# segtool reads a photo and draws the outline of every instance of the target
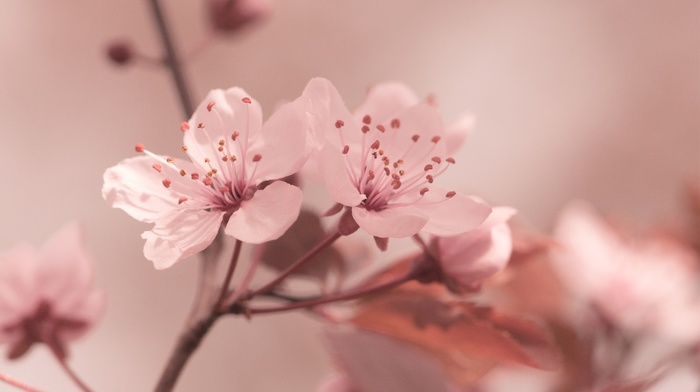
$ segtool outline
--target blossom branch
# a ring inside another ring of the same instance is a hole
[[[25,391],[30,392],[42,392],[42,391],[29,385],[25,383],[0,372],[0,381],[1,381]]]
[[[250,293],[246,298],[251,298],[257,295],[265,294],[272,290],[288,276],[311,261],[316,255],[336,241],[342,235],[337,231],[335,231],[297,260],[283,271],[274,279],[262,287]]]
[[[165,63],[170,70],[175,85],[177,89],[179,97],[185,117],[190,116],[194,111],[194,107],[186,78],[182,69],[182,65],[175,45],[173,41],[161,6],[158,0],[150,0],[153,15],[157,25],[160,36],[165,52]]]
[[[81,391],[86,392],[91,392],[91,390],[68,365],[63,354],[59,351],[56,345],[52,344],[48,344],[54,356],[57,360],[62,368],[75,384],[79,387]]]
[[[342,293],[318,297],[313,299],[294,301],[283,306],[263,308],[253,308],[238,304],[234,304],[229,308],[229,312],[233,314],[244,314],[248,315],[276,313],[303,308],[311,307],[335,302],[353,300],[365,296],[383,292],[397,287],[422,275],[425,271],[424,266],[416,265],[405,275],[390,281],[371,287],[361,287]]]
[[[235,244],[234,249],[224,281],[221,288],[221,292],[219,297],[218,304],[219,307],[225,307],[226,302],[226,295],[234,272],[239,258],[242,245],[242,241],[236,240]]]

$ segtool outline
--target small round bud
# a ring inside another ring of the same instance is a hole
[[[120,65],[125,65],[129,63],[133,58],[133,51],[131,46],[132,45],[125,41],[117,41],[108,45],[107,50],[107,54],[110,60],[114,63]]]

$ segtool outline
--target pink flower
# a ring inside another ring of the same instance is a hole
[[[592,302],[595,306],[610,322],[627,331],[651,333],[664,338],[680,342],[697,341],[700,337],[700,292],[697,288],[697,256],[691,249],[664,237],[652,236],[638,242],[623,237],[599,217],[589,205],[577,203],[566,208],[561,215],[555,230],[555,236],[561,247],[553,253],[554,266],[568,288],[579,297]]]
[[[111,206],[122,209],[135,219],[148,223],[155,223],[155,227],[141,236],[146,240],[144,254],[159,269],[167,268],[182,259],[196,254],[211,244],[223,221],[226,234],[245,242],[257,244],[279,238],[298,217],[303,193],[296,187],[281,181],[275,181],[266,186],[263,182],[279,179],[297,172],[306,161],[307,105],[304,97],[283,106],[263,125],[260,105],[239,88],[225,90],[212,90],[200,105],[190,120],[181,126],[184,136],[183,150],[192,161],[156,155],[137,144],[137,149],[146,155],[127,159],[108,169],[104,175],[103,196]]]
[[[15,359],[26,353],[34,343],[45,343],[58,355],[63,359],[67,354],[66,347],[68,342],[81,337],[94,325],[104,308],[104,298],[103,293],[93,288],[93,272],[90,260],[84,249],[80,227],[77,223],[69,223],[51,237],[40,251],[27,244],[22,244],[0,255],[0,342],[9,345],[8,358]]]
[[[350,114],[335,87],[328,80],[317,78],[309,82],[303,95],[309,97],[314,107],[314,131],[316,135],[319,164],[324,180],[332,198],[337,202],[352,209],[352,215],[359,226],[372,235],[383,238],[412,236],[420,230],[437,235],[455,235],[474,228],[483,222],[492,210],[488,205],[433,184],[456,160],[446,155],[445,131],[441,118],[436,109],[427,104],[415,103],[415,96],[401,84],[379,85],[370,91],[365,102],[354,115]]]
[[[513,245],[511,231],[507,221],[517,212],[509,207],[495,207],[489,217],[478,227],[460,235],[449,237],[434,237],[430,246],[435,250],[442,272],[448,280],[448,286],[457,289],[461,288],[472,289],[486,278],[502,270],[509,261]]]

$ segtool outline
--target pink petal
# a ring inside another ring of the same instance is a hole
[[[451,236],[463,233],[477,227],[484,222],[492,211],[491,207],[484,203],[467,196],[457,194],[450,198],[444,198],[446,191],[435,188],[431,188],[424,198],[426,202],[422,204],[417,204],[416,208],[424,212],[430,219],[424,226],[422,231],[439,236]],[[430,200],[435,200],[435,203],[429,203]]]
[[[473,131],[476,121],[476,117],[471,113],[465,113],[456,120],[447,125],[445,129],[445,134],[447,150],[447,154],[450,155],[455,154],[461,147]]]
[[[344,161],[343,155],[335,145],[328,143],[318,156],[319,169],[324,179],[327,188],[332,198],[337,202],[346,206],[357,206],[365,199],[365,195],[361,194],[352,181],[350,177],[349,169]]]
[[[298,217],[303,196],[300,189],[281,181],[277,181],[256,192],[252,199],[243,202],[240,208],[231,215],[225,230],[226,234],[245,242],[257,244],[279,238],[294,222]]]
[[[311,152],[313,142],[311,132],[311,103],[307,97],[302,96],[291,102],[280,107],[268,120],[263,126],[261,131],[253,142],[247,155],[251,158],[259,153],[262,158],[257,164],[255,178],[260,181],[279,179],[295,173],[300,170]]]
[[[210,211],[175,210],[157,219],[154,229],[141,234],[146,241],[144,248],[144,254],[147,259],[153,262],[156,269],[164,269],[168,268],[178,261],[191,256],[203,250],[212,243],[217,234],[225,212],[221,211]]]
[[[2,326],[14,323],[24,317],[33,310],[40,298],[39,284],[36,278],[38,269],[38,252],[28,244],[20,244],[14,248],[0,254],[0,342],[6,341],[3,331]]]
[[[184,134],[184,143],[188,148],[187,153],[196,164],[204,166],[204,159],[209,158],[213,167],[220,171],[221,167],[219,157],[223,154],[217,150],[220,140],[224,140],[230,153],[241,159],[242,151],[246,151],[249,141],[257,135],[262,126],[262,111],[259,103],[250,97],[245,90],[235,87],[225,90],[212,90],[197,108],[193,116],[188,122],[189,128]],[[234,131],[239,133],[238,143],[234,142],[231,137]],[[214,105],[210,112],[207,106],[214,101]],[[242,102],[247,97],[250,103]],[[204,125],[203,129],[199,128],[200,124]]]
[[[411,236],[421,230],[426,224],[429,215],[425,215],[410,208],[399,207],[386,209],[381,211],[369,211],[361,207],[356,207],[352,209],[352,215],[360,227],[365,231],[374,236],[382,238],[398,238]]]
[[[129,158],[106,170],[104,174],[104,184],[102,190],[103,197],[110,206],[121,209],[134,218],[140,221],[149,223],[153,222],[162,214],[173,209],[177,206],[177,198],[174,198],[170,191],[162,185],[162,176],[151,167],[155,160],[147,156],[140,156]]]
[[[412,90],[403,83],[395,82],[379,83],[371,88],[370,88],[364,102],[354,111],[356,120],[361,121],[364,115],[370,115],[372,120],[377,123],[384,122],[390,122],[392,118],[400,112],[419,103],[419,98]]]
[[[350,138],[360,133],[359,128],[355,129],[355,121],[337,90],[330,81],[322,78],[314,78],[308,83],[301,95],[309,98],[312,106],[313,118],[312,132],[316,143],[316,149],[320,150],[326,142],[326,140],[337,140],[337,134],[339,131],[335,123],[339,120],[346,124],[341,128],[347,128],[350,132],[346,132]]]

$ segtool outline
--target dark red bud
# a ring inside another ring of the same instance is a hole
[[[271,7],[268,0],[208,0],[207,3],[209,20],[215,31],[227,33],[236,31],[247,25],[262,19],[271,13]]]
[[[117,41],[108,45],[107,50],[107,54],[110,60],[114,63],[120,65],[125,65],[129,63],[133,58],[133,51],[131,46],[132,45],[125,41]]]

